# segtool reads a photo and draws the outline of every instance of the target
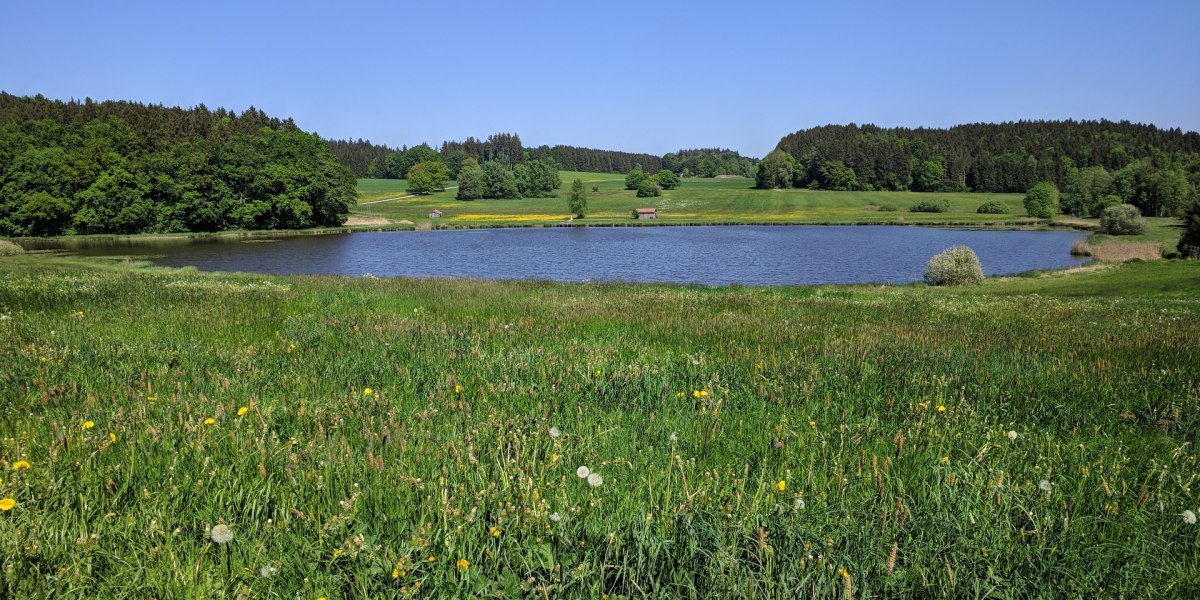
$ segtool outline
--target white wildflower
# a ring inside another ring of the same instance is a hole
[[[603,478],[600,474],[596,473],[591,473],[587,478],[588,484],[593,487],[600,487],[603,483]]]
[[[218,524],[211,529],[211,538],[213,542],[218,544],[223,545],[229,542],[233,539],[233,533],[229,527],[224,524]]]
[[[561,434],[560,430],[557,427],[553,426],[549,430],[550,437],[554,438],[558,438]]]
[[[591,472],[587,466],[581,466],[577,468],[576,473],[577,477],[582,478],[587,478]]]
[[[1185,510],[1181,513],[1186,524],[1193,524],[1197,523],[1197,515],[1191,510]]]
[[[562,520],[562,516],[559,512],[554,512],[549,515],[550,520],[557,523],[561,521]]]
[[[1011,430],[1007,432],[1007,436],[1010,441],[1014,442],[1016,441],[1018,437],[1018,433],[1015,431]]]
[[[1038,482],[1038,489],[1044,492],[1049,493],[1052,489],[1052,484],[1047,480],[1043,479]]]

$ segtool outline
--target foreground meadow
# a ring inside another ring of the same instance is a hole
[[[964,291],[908,287],[725,288],[292,277],[195,273],[25,255],[0,261],[0,597],[604,597],[1134,596],[1193,597],[1200,593],[1200,472],[1195,444],[1200,436],[1200,263],[1158,261],[1077,273],[995,280]]]

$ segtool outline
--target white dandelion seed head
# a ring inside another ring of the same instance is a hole
[[[1191,510],[1185,510],[1181,513],[1184,520],[1186,524],[1193,524],[1197,523],[1197,517],[1196,513]]]
[[[1011,430],[1007,432],[1007,438],[1011,441],[1015,442],[1018,438],[1018,434],[1015,430]]]
[[[265,565],[260,568],[260,574],[262,578],[268,578],[277,573],[278,569],[272,565]]]
[[[588,484],[593,487],[600,487],[603,483],[603,478],[600,474],[596,473],[591,473],[587,478]]]
[[[587,478],[591,472],[587,466],[581,466],[577,468],[576,473],[577,477],[582,478]]]
[[[224,524],[218,524],[211,529],[211,538],[213,542],[223,546],[234,538],[232,530]]]
[[[559,522],[562,520],[562,516],[559,512],[554,512],[549,515],[550,520],[554,522]]]
[[[797,497],[794,501],[793,505],[793,509],[798,511],[805,509],[806,505],[802,497]]]
[[[674,442],[678,441],[678,437],[676,433],[674,432],[670,433],[670,438],[669,438],[671,442]]]
[[[1049,493],[1052,489],[1052,484],[1047,480],[1043,479],[1038,482],[1038,489],[1044,492]]]
[[[560,430],[556,426],[552,426],[549,430],[549,435],[553,438],[558,438],[561,434]]]
[[[691,361],[692,365],[700,365],[701,361],[697,359],[692,359]]]

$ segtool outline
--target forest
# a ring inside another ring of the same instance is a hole
[[[1068,197],[1064,212],[1093,217],[1106,196],[1137,205],[1145,215],[1177,215],[1193,199],[1200,184],[1200,134],[1127,122],[1069,121],[1025,121],[994,124],[971,124],[942,129],[881,128],[871,125],[831,125],[798,131],[782,138],[775,151],[762,160],[755,171],[757,188],[792,187],[841,190],[961,191],[1023,193],[1039,182],[1051,182]]]
[[[190,109],[121,101],[62,101],[0,93],[0,236],[44,236],[68,234],[126,234],[146,232],[211,232],[233,229],[293,229],[341,225],[356,197],[354,173],[339,163],[319,136],[301,131],[292,120],[273,119],[252,106],[240,114],[221,108],[210,110],[202,104]]]
[[[360,178],[406,179],[408,170],[420,162],[439,160],[446,164],[452,178],[457,179],[464,159],[471,158],[480,164],[495,160],[511,168],[522,162],[551,159],[563,170],[626,174],[640,166],[643,170],[653,173],[668,169],[682,176],[714,177],[722,175],[753,176],[756,159],[742,156],[734,150],[712,148],[681,150],[661,156],[563,145],[528,147],[523,145],[519,135],[514,133],[496,133],[482,140],[470,136],[463,142],[446,141],[436,150],[427,144],[396,149],[362,140],[332,140],[328,143],[333,154]]]

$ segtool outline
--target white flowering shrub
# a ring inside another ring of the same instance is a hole
[[[23,253],[23,248],[15,243],[4,240],[0,240],[0,256],[6,256],[19,254]]]
[[[931,285],[960,285],[977,283],[983,280],[983,275],[980,262],[973,250],[966,246],[954,246],[934,256],[928,263],[924,276],[925,282]]]
[[[1146,232],[1146,221],[1135,206],[1128,204],[1119,204],[1105,209],[1101,215],[1099,227],[1101,232],[1111,235],[1140,235]]]

